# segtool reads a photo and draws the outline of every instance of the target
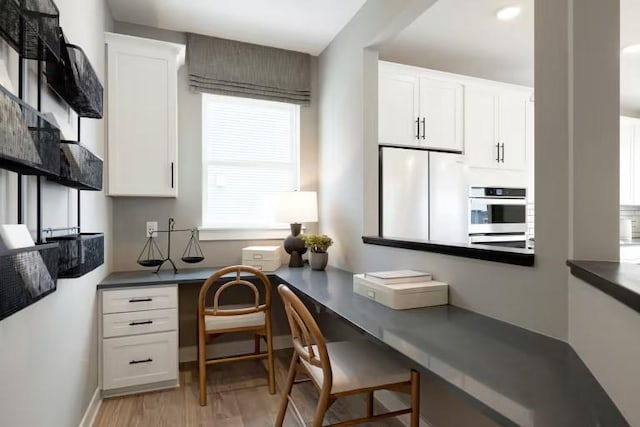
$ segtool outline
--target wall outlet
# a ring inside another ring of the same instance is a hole
[[[157,237],[158,235],[157,231],[158,229],[158,222],[156,221],[147,221],[146,224],[146,237]]]

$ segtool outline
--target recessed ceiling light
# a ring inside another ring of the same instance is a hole
[[[640,51],[640,44],[632,44],[634,45],[629,45],[625,47],[622,49],[622,53],[626,54],[639,53]]]
[[[496,14],[497,19],[504,21],[508,21],[514,19],[519,16],[522,10],[520,6],[508,6],[499,10]]]

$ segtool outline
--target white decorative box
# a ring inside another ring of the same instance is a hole
[[[271,272],[277,270],[281,265],[281,250],[280,246],[250,246],[242,249],[242,264],[250,266],[266,272]]]
[[[396,310],[416,308],[431,306],[444,305],[448,304],[448,284],[436,281],[429,281],[409,283],[393,284],[380,284],[366,279],[364,274],[357,274],[353,276],[353,288],[354,292]]]

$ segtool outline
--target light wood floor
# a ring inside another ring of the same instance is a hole
[[[202,408],[198,402],[198,381],[196,364],[181,365],[180,374],[181,387],[169,390],[108,399],[104,399],[93,427],[183,427],[202,426],[229,427],[273,427],[280,399],[280,384],[284,384],[291,355],[291,350],[281,350],[276,352],[276,376],[278,391],[275,396],[268,393],[266,370],[263,361],[250,361],[208,366],[208,405]],[[340,399],[333,405],[325,418],[325,425],[365,415],[365,401],[360,395]],[[310,383],[302,383],[294,386],[293,399],[305,422],[310,425],[317,400],[316,388]],[[284,424],[287,427],[298,427],[300,424],[290,404]],[[400,425],[398,421],[388,420],[374,424],[378,427],[388,427]]]

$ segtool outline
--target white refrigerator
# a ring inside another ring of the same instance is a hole
[[[403,240],[428,240],[446,243],[468,243],[468,187],[467,168],[464,163],[464,156],[460,154],[433,152],[418,149],[395,147],[382,147],[380,151],[381,161],[381,191],[380,196],[381,236]]]

